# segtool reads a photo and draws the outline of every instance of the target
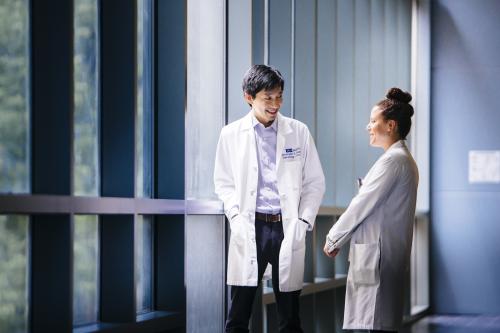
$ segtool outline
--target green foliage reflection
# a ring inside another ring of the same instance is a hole
[[[5,332],[14,333],[27,331],[27,316],[28,312],[27,291],[27,280],[28,276],[27,263],[27,248],[28,218],[24,216],[17,216],[13,215],[5,216],[0,215],[0,332]]]
[[[89,215],[79,215],[74,217],[74,245],[73,249],[74,261],[73,309],[74,315],[74,324],[76,325],[97,322],[98,294],[98,217]]]
[[[83,195],[94,196],[98,194],[98,67],[97,10],[97,2],[93,0],[75,0],[74,30],[75,36],[74,65],[74,181],[75,195]]]
[[[28,110],[29,88],[29,69],[28,46],[29,37],[28,14],[28,1],[10,0],[0,0],[0,7],[0,193],[16,192],[28,192],[28,140],[29,114]]]

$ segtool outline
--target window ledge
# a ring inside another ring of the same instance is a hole
[[[154,311],[142,314],[136,316],[136,322],[124,323],[97,323],[76,327],[73,329],[73,333],[85,333],[104,332],[108,333],[115,332],[139,332],[143,333],[150,332],[160,332],[176,328],[185,327],[185,319],[184,315],[176,312],[162,311]]]

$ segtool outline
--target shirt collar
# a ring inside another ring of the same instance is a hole
[[[406,146],[404,140],[399,140],[397,141],[390,146],[387,150],[388,151],[394,148],[399,148],[404,147]]]
[[[255,115],[253,108],[251,112],[252,116],[252,127],[256,128],[256,125],[257,127],[260,123],[262,129],[264,129],[265,128],[263,124],[259,122]],[[277,132],[278,127],[277,122],[278,124],[278,116],[273,122],[270,127],[271,128],[276,132]]]

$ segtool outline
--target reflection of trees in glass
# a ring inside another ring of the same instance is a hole
[[[151,195],[151,148],[152,144],[151,109],[151,41],[151,0],[137,0],[137,54],[136,119],[136,197],[147,197]],[[135,238],[135,250],[136,262],[135,270],[136,292],[136,308],[138,313],[143,313],[152,310],[152,226],[151,217],[139,215],[136,219]]]
[[[98,57],[98,12],[96,0],[74,0],[74,164],[73,168],[74,186],[74,195],[80,195],[97,196],[99,187],[98,166],[99,147],[98,128],[98,76],[99,72]],[[73,309],[73,321],[75,325],[97,322],[98,302],[98,220],[97,216],[82,215],[74,217],[74,242],[73,246],[74,264]]]
[[[78,215],[74,217],[74,243],[73,247],[74,263],[73,307],[74,316],[73,321],[75,325],[97,322],[98,300],[98,217],[89,215]]]
[[[135,154],[136,160],[136,196],[143,197],[144,195],[144,184],[143,180],[144,174],[143,165],[144,161],[143,154],[144,143],[143,138],[144,127],[143,86],[143,67],[144,43],[143,32],[144,34],[143,24],[144,0],[138,0],[137,3],[137,63],[136,67],[137,75],[136,100],[136,150]]]
[[[5,332],[14,333],[27,331],[27,316],[28,312],[27,291],[27,246],[28,218],[24,216],[18,216],[14,215],[4,216],[0,215],[0,332]]]
[[[28,0],[1,0],[0,5],[0,192],[28,192],[28,161],[29,157],[28,148],[28,120],[29,116],[28,107],[29,89],[29,61],[27,49],[29,36],[28,15]]]
[[[152,308],[152,279],[151,275],[152,269],[152,226],[151,217],[149,216],[138,215],[136,219],[135,238],[135,250],[136,264],[135,269],[136,291],[136,308],[138,313],[150,312]]]
[[[0,5],[0,192],[28,192],[28,133],[29,63],[27,48],[29,35],[28,16],[28,1],[10,0],[1,0]],[[0,332],[23,332],[27,330],[27,234],[28,218],[19,216],[0,216]]]
[[[98,17],[96,0],[74,0],[74,31],[75,35],[74,48],[74,171],[74,195],[98,195],[98,59],[97,21]]]
[[[137,54],[136,111],[136,174],[136,196],[141,197],[149,197],[151,194],[151,172],[150,168],[151,164],[152,131],[151,118],[152,99],[151,84],[151,64],[152,60],[151,43],[151,0],[137,0],[137,7]]]

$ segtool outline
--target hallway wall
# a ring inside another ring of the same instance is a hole
[[[500,150],[500,113],[498,99],[500,80],[500,39],[492,37],[500,28],[500,2],[493,0],[470,1],[464,0],[439,0],[432,3],[432,38],[431,143],[431,227],[431,267],[432,305],[435,313],[500,313],[500,241],[500,184],[470,184],[468,178],[468,158],[470,150]]]

